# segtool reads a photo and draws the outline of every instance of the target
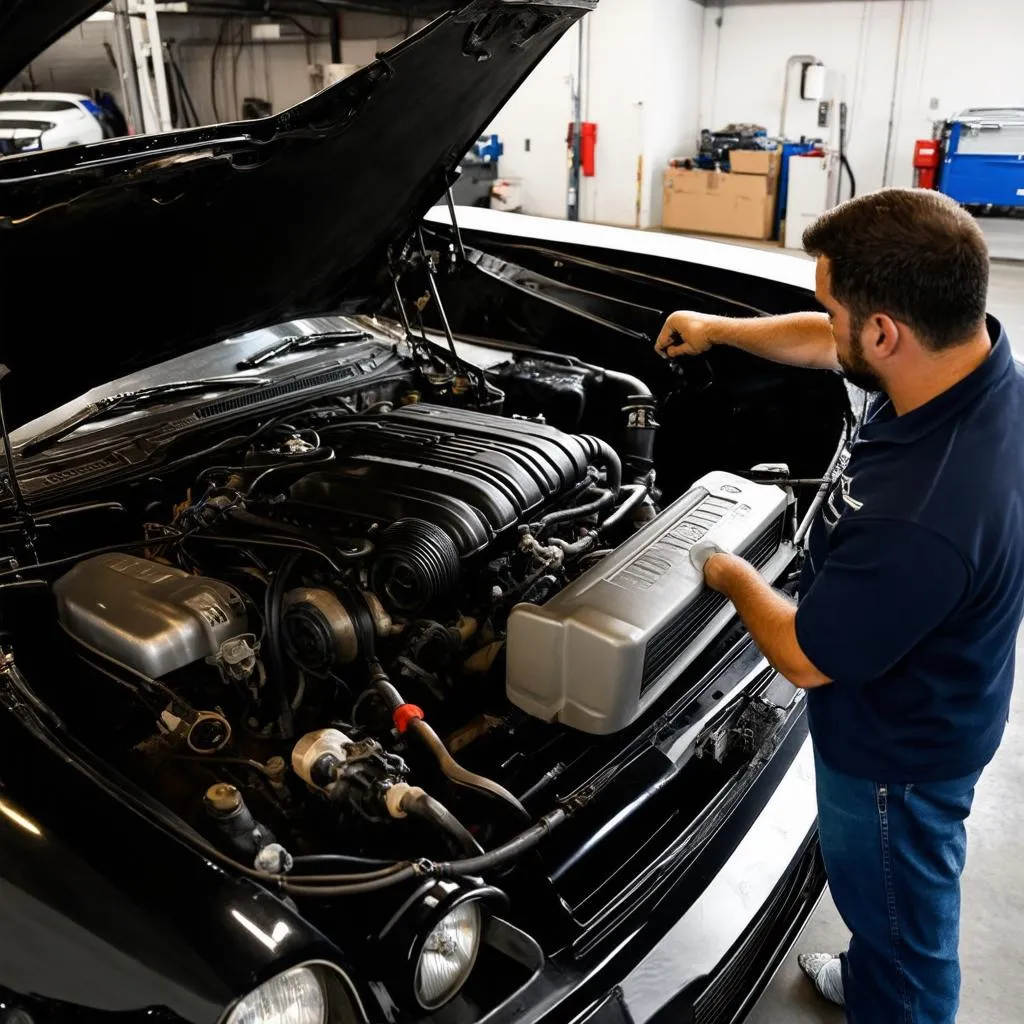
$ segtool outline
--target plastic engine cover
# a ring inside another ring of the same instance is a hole
[[[337,458],[328,467],[302,477],[290,488],[290,505],[300,515],[320,515],[337,524],[339,513],[361,523],[389,523],[408,518],[433,523],[452,539],[461,558],[485,548],[498,536],[581,481],[591,461],[599,454],[599,442],[588,436],[566,434],[545,424],[426,404],[415,404],[371,419],[352,418],[330,433]]]
[[[754,563],[773,582],[793,557],[792,545],[781,540],[787,503],[785,491],[775,486],[755,484],[726,472],[714,472],[702,478],[684,495],[621,546],[544,605],[519,604],[510,615],[507,643],[507,693],[510,700],[528,713],[548,721],[557,720],[590,734],[608,734],[627,726],[658,698],[733,616],[734,610],[724,597],[707,588],[688,558],[691,546],[705,536]]]

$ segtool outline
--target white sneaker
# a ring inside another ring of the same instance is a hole
[[[798,964],[801,969],[814,984],[819,994],[829,1001],[840,1006],[844,1005],[841,958],[838,954],[824,953],[809,953],[798,955]]]

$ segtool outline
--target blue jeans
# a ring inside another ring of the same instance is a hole
[[[969,813],[980,772],[949,782],[911,784],[874,782],[847,776],[830,769],[815,753],[820,840],[832,897],[853,938],[843,959],[843,980],[848,1024],[954,1024],[959,1001],[960,975],[958,952],[961,877],[966,857],[965,821]]]

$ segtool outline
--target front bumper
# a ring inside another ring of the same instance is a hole
[[[695,1024],[718,1024],[742,1019],[763,990],[802,929],[824,890],[825,875],[817,840],[811,741],[807,738],[772,798],[724,867],[693,906],[620,984],[623,1002],[635,1024],[670,1015],[675,1024],[692,1019]]]
[[[810,740],[806,737],[757,818],[700,895],[652,944],[648,927],[637,928],[600,961],[584,970],[572,960],[555,955],[517,995],[483,1019],[488,1023],[599,1024],[730,1024],[743,1018],[774,974],[820,899],[826,882],[816,834],[813,764]],[[664,921],[664,906],[653,917]]]

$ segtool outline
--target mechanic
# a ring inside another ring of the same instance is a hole
[[[750,564],[705,542],[691,553],[710,587],[728,596],[767,659],[796,686],[806,689],[815,756],[820,841],[833,898],[852,936],[846,953],[801,955],[799,964],[823,996],[846,1007],[849,1024],[954,1024],[959,1000],[960,879],[966,856],[965,827],[976,783],[1000,743],[1010,704],[1016,635],[1024,613],[1024,380],[1001,325],[985,315],[989,265],[986,243],[974,220],[949,199],[932,191],[891,189],[856,198],[825,214],[803,234],[804,247],[816,260],[816,295],[825,311],[747,320],[678,312],[669,317],[656,346],[666,357],[695,356],[723,343],[782,363],[836,370],[871,395],[862,429],[852,451],[840,460],[826,500],[811,529],[797,605],[770,587]]]

